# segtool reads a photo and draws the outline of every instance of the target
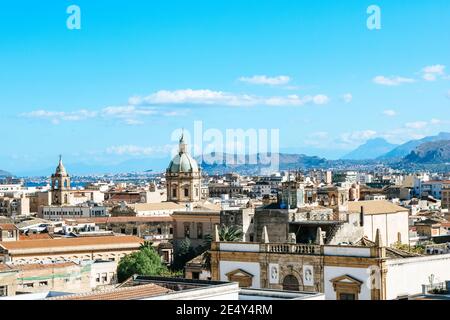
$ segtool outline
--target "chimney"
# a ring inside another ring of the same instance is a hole
[[[364,208],[362,205],[360,208],[360,226],[363,227],[364,225]]]
[[[316,244],[319,245],[324,245],[324,241],[322,231],[320,227],[317,228],[316,239]]]
[[[265,226],[263,227],[262,238],[262,242],[265,243],[269,243],[269,239],[268,235],[267,226]]]

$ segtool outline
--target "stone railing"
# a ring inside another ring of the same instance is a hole
[[[270,244],[270,243],[265,245],[265,250],[266,252],[275,253],[283,253],[298,254],[313,255],[317,255],[321,254],[321,247],[320,245],[298,244]]]

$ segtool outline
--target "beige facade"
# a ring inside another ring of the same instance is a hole
[[[188,237],[193,247],[205,244],[205,235],[212,235],[215,225],[220,225],[220,214],[216,211],[192,211],[190,212],[176,212],[172,215],[173,221],[173,228],[174,250],[176,250],[178,243]]]
[[[16,294],[16,286],[17,288],[16,280],[17,276],[16,275],[18,271],[6,265],[0,264],[0,297],[8,296],[12,296]]]
[[[78,263],[84,261],[106,260],[118,262],[122,257],[139,249],[144,240],[140,238],[132,236],[102,236],[100,237],[70,238],[58,239],[32,240],[26,240],[10,242],[0,242],[0,263],[8,263],[14,265],[18,265],[34,263],[51,263],[72,261]]]
[[[64,263],[44,264],[36,264],[18,265],[14,267],[18,270],[16,283],[17,285],[17,292],[24,293],[33,293],[47,291],[72,292],[82,292],[90,290],[90,280],[91,268],[90,264],[82,265],[71,262],[62,262]]]

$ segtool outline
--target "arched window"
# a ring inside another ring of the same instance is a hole
[[[290,291],[299,291],[299,283],[297,279],[294,275],[287,275],[283,280],[283,290]]]

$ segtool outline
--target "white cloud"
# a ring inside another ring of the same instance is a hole
[[[384,115],[392,117],[397,115],[396,111],[395,110],[387,109],[389,110],[384,110],[383,113]]]
[[[174,111],[161,108],[153,107],[127,106],[109,106],[97,111],[96,110],[90,111],[84,109],[70,112],[38,110],[20,114],[21,117],[50,120],[49,121],[54,124],[58,124],[64,121],[79,121],[91,118],[118,119],[123,123],[129,125],[137,125],[144,124],[143,117],[156,116],[172,117],[175,116],[183,115],[187,112],[179,111]]]
[[[173,91],[161,90],[144,97],[136,96],[129,99],[129,104],[140,105],[189,105],[193,104],[197,105],[218,106],[253,106],[257,105],[276,106],[300,106],[308,103],[319,104],[324,104],[328,103],[330,99],[325,94],[319,94],[313,96],[309,95],[302,97],[296,95],[278,96],[266,97],[243,94],[236,94],[206,89],[195,90],[191,89],[182,89]]]
[[[373,80],[374,83],[381,85],[392,86],[397,86],[406,83],[411,83],[415,82],[415,80],[410,78],[398,77],[399,76],[390,77],[380,76],[376,76]]]
[[[106,151],[107,154],[111,154],[123,156],[123,155],[134,156],[143,156],[158,155],[162,153],[169,153],[173,149],[174,145],[169,145],[152,147],[152,146],[148,147],[144,147],[133,145],[121,145],[119,146],[112,146],[107,148]]]
[[[248,77],[241,77],[240,76],[239,81],[251,84],[262,85],[270,85],[274,86],[279,85],[283,85],[288,84],[291,80],[289,76],[282,75],[274,77],[269,77],[265,75],[254,75],[256,76]]]
[[[418,121],[414,122],[410,122],[405,124],[406,129],[407,128],[416,129],[421,129],[425,128],[428,124],[426,121]]]
[[[42,110],[37,110],[26,113],[19,114],[20,116],[30,118],[41,119],[45,119],[50,120],[53,124],[58,124],[62,121],[78,121],[87,119],[92,118],[97,116],[97,111],[91,111],[83,109],[71,112],[49,111],[40,109]]]
[[[376,136],[377,132],[373,130],[364,130],[362,131],[357,131],[344,133],[340,135],[340,137],[337,142],[342,146],[346,146],[351,147],[357,146]]]
[[[146,107],[126,106],[111,106],[101,109],[101,115],[105,117],[124,118],[129,118],[141,116],[148,116],[155,115],[159,114],[159,110],[155,108]]]
[[[137,125],[141,125],[144,124],[144,121],[140,120],[132,119],[126,119],[125,118],[124,123],[131,126]]]
[[[437,64],[439,65],[434,65],[428,66],[422,69],[422,73],[423,73],[422,77],[427,81],[436,81],[439,76],[444,76],[445,74],[445,68],[447,68],[443,65],[441,65]]]
[[[342,95],[341,99],[342,97],[342,99],[345,103],[349,103],[351,102],[353,98],[352,94],[348,93],[343,95]]]

